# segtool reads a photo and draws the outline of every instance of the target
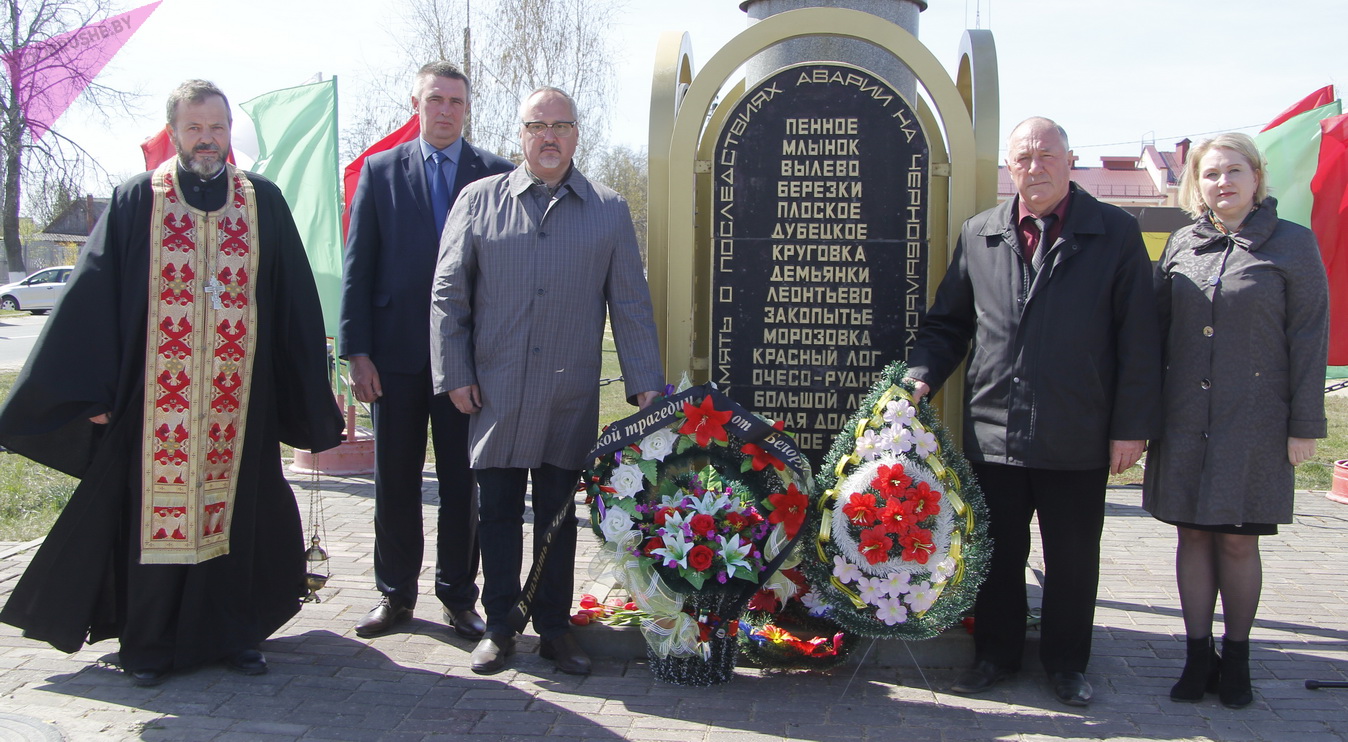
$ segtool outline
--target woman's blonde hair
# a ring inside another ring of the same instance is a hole
[[[1266,172],[1268,164],[1253,139],[1246,134],[1236,133],[1225,133],[1200,143],[1192,148],[1184,165],[1178,189],[1178,206],[1195,218],[1209,210],[1202,198],[1199,186],[1201,160],[1213,148],[1227,149],[1241,155],[1250,165],[1257,179],[1254,203],[1258,206],[1267,196]]]

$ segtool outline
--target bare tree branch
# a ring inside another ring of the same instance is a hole
[[[88,151],[55,130],[48,130],[41,140],[33,138],[27,113],[37,101],[73,80],[86,85],[79,102],[104,116],[131,111],[137,96],[93,81],[80,60],[97,48],[78,35],[72,35],[59,44],[43,45],[60,35],[103,20],[118,12],[113,0],[0,0],[0,19],[6,32],[0,32],[0,53],[15,62],[0,69],[0,175],[3,179],[3,189],[0,193],[0,223],[5,247],[0,278],[11,272],[26,272],[19,230],[23,193],[37,193],[33,209],[27,210],[39,219],[64,196],[78,195],[78,186],[90,170],[107,174]],[[56,79],[43,88],[27,83],[39,73],[56,72]],[[15,70],[22,71],[23,79],[15,79]]]

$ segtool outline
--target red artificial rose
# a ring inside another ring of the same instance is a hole
[[[716,526],[715,519],[710,515],[698,513],[691,518],[689,525],[695,536],[710,538],[714,533]]]
[[[651,538],[645,542],[642,550],[645,555],[650,556],[655,549],[665,548],[665,545],[661,537],[656,536]]]
[[[774,524],[779,523],[784,524],[786,536],[791,539],[795,536],[803,522],[808,511],[809,504],[808,497],[799,491],[794,483],[788,485],[787,493],[776,493],[769,496],[769,501],[774,508],[769,517],[769,522]]]
[[[679,513],[680,511],[673,507],[665,506],[667,507],[662,507],[656,511],[653,517],[653,520],[657,526],[663,527],[667,519],[671,516]]]
[[[703,571],[707,569],[712,565],[715,554],[711,549],[704,545],[698,545],[689,550],[687,555],[689,567],[697,571]]]
[[[683,435],[695,435],[697,444],[702,447],[708,446],[712,438],[727,443],[728,435],[724,425],[732,418],[732,411],[715,410],[711,394],[704,397],[701,405],[694,405],[689,401],[685,401],[684,408],[686,419],[678,432]]]
[[[871,483],[874,488],[887,497],[901,497],[910,486],[912,482],[911,477],[905,474],[903,465],[899,462],[892,465],[883,465],[879,467],[876,478]]]
[[[902,535],[916,526],[919,519],[913,512],[913,508],[916,503],[911,500],[896,500],[889,501],[878,517],[878,523],[881,528],[893,534]]]
[[[851,523],[864,528],[873,525],[879,515],[876,495],[869,493],[853,493],[848,502],[843,508],[843,513]]]
[[[893,544],[889,536],[880,528],[869,528],[861,531],[859,549],[862,555],[872,564],[882,563],[888,559],[888,553]]]
[[[925,565],[934,549],[930,532],[923,529],[915,529],[907,535],[900,538],[900,543],[903,549],[903,559]]]

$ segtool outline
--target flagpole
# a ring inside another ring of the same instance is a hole
[[[472,78],[471,69],[471,0],[465,0],[465,14],[464,47],[463,52],[464,60],[463,71],[471,83]],[[472,123],[471,90],[470,91],[470,106],[465,118],[462,136],[471,141],[472,135]]]

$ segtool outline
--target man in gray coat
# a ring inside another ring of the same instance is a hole
[[[620,195],[589,181],[571,165],[580,132],[574,100],[556,88],[539,88],[521,103],[521,141],[525,162],[512,172],[480,180],[463,190],[446,223],[432,289],[432,364],[434,392],[448,393],[458,410],[470,415],[470,457],[480,488],[479,528],[487,634],[472,652],[472,669],[482,675],[501,671],[515,643],[506,615],[519,599],[525,486],[531,480],[537,559],[543,529],[564,508],[572,511],[578,477],[598,430],[599,375],[606,311],[612,326],[629,400],[645,408],[664,385],[653,313],[629,211]],[[569,674],[588,674],[591,662],[568,631],[577,525],[573,514],[550,545],[533,607],[533,623],[541,638],[540,654]]]
[[[1032,118],[1015,127],[1009,139],[1007,165],[1018,196],[966,221],[949,268],[908,359],[917,398],[940,386],[969,352],[964,404],[964,448],[986,497],[994,548],[989,571],[975,604],[975,663],[950,689],[967,695],[987,690],[1020,667],[1026,631],[1026,566],[1031,518],[1037,514],[1046,564],[1039,656],[1059,701],[1078,706],[1088,705],[1093,692],[1084,675],[1090,651],[1107,477],[1131,467],[1141,456],[1146,440],[1159,432],[1161,375],[1160,338],[1148,258],[1136,220],[1116,207],[1099,202],[1070,181],[1072,158],[1065,131],[1048,119]]]

